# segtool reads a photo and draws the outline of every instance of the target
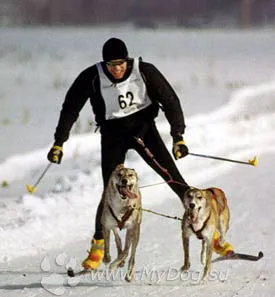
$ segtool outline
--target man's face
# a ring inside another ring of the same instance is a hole
[[[119,79],[123,78],[124,75],[126,71],[127,65],[127,61],[123,59],[115,59],[117,60],[113,60],[106,62],[107,69],[112,75],[115,79]]]

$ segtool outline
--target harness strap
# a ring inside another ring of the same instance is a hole
[[[166,168],[162,167],[151,152],[147,146],[146,148],[146,146],[141,138],[135,137],[133,138],[141,145],[148,156],[148,157],[152,159],[152,160],[161,170],[163,172],[167,175],[169,179],[166,181],[168,184],[171,183],[177,184],[181,186],[185,187],[186,185],[180,182],[174,180],[171,175]]]
[[[142,139],[137,137],[134,137],[137,142],[141,145],[148,156],[148,157],[152,159],[155,164],[165,173],[168,175],[169,179],[169,181],[172,181],[173,180],[172,177],[166,168],[162,167],[155,158],[154,156],[149,149],[149,148],[146,147]]]
[[[203,238],[202,232],[206,226],[210,218],[211,214],[211,212],[208,217],[203,224],[202,228],[196,231],[195,232],[194,228],[192,224],[190,224],[190,227],[193,232],[197,237],[198,239],[202,240]]]
[[[126,222],[132,214],[134,209],[135,208],[132,208],[128,209],[124,215],[123,215],[121,220],[118,219],[110,205],[108,205],[108,207],[114,219],[117,221],[119,229],[120,229],[121,231],[124,226]]]

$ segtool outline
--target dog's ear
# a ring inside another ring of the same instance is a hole
[[[185,191],[184,196],[186,196],[187,197],[189,193],[195,191],[193,190],[198,190],[198,189],[194,187],[190,187],[189,189]]]
[[[138,182],[138,175],[135,169],[132,169],[136,177],[136,178]]]
[[[118,164],[115,169],[115,171],[116,171],[120,170],[124,168],[124,164],[122,163],[120,164]]]
[[[188,197],[189,192],[192,190],[192,187],[191,187],[185,191],[182,198],[184,199],[184,198]]]
[[[135,174],[137,177],[137,173],[135,169],[133,168],[130,169],[135,173]]]
[[[200,189],[195,187],[190,186],[190,187],[186,192],[186,193],[191,191],[198,190]]]

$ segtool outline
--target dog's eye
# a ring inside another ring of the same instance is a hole
[[[133,177],[133,174],[129,174],[128,177]]]
[[[202,197],[201,193],[196,193],[196,198],[201,199],[202,199]]]
[[[118,173],[118,177],[121,178],[122,177],[122,173]]]

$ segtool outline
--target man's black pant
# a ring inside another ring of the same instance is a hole
[[[137,142],[133,135],[114,136],[110,135],[102,135],[101,140],[101,161],[104,189],[107,187],[108,181],[113,171],[118,164],[124,163],[126,154],[129,149],[135,149],[138,153],[151,168],[155,171],[167,182],[170,178],[177,183],[168,183],[172,190],[178,195],[181,200],[185,191],[190,188],[179,172],[172,158],[158,132],[154,122],[150,122],[142,136],[142,139],[145,145],[154,156],[155,160],[163,167],[166,169],[169,174],[162,170],[146,152],[143,146]],[[93,238],[99,239],[103,238],[101,219],[104,202],[102,198],[97,210],[95,227],[97,227]]]

